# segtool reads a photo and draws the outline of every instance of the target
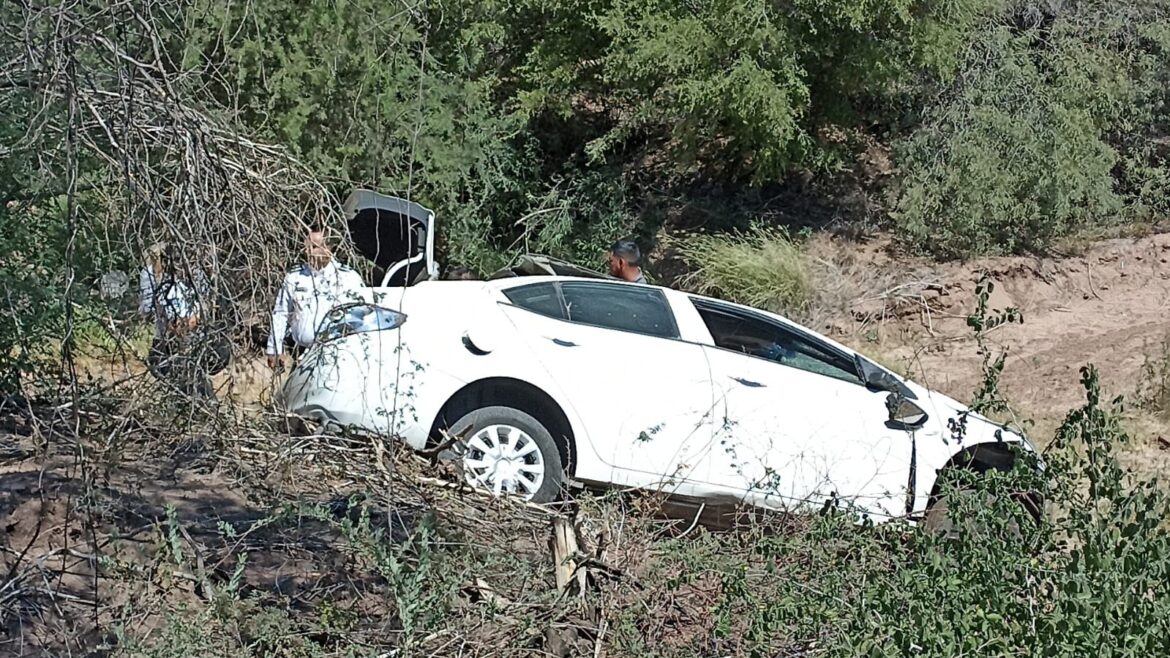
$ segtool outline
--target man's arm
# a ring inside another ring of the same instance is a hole
[[[153,310],[153,299],[154,291],[152,277],[148,269],[144,269],[140,270],[139,279],[139,300],[138,309],[141,314],[146,315],[151,315]]]
[[[266,350],[270,364],[274,364],[277,357],[282,354],[284,340],[287,333],[289,316],[292,311],[292,296],[290,291],[289,278],[286,276],[279,289],[271,315],[271,329]]]

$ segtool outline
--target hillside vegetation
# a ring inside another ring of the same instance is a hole
[[[176,0],[143,4],[129,0],[104,6],[28,3],[0,8],[4,62],[0,235],[7,248],[0,275],[24,323],[0,326],[4,355],[17,335],[36,336],[40,318],[109,268],[131,266],[145,245],[161,237],[190,238],[190,257],[252,290],[268,290],[295,243],[288,235],[299,218],[337,212],[337,199],[359,184],[410,197],[439,212],[444,262],[488,272],[523,248],[598,265],[601,248],[617,236],[634,235],[654,254],[663,231],[747,229],[754,223],[861,233],[892,230],[902,248],[948,259],[1049,249],[1071,235],[1099,235],[1157,223],[1166,211],[1170,12],[1163,1],[963,0],[718,1],[701,3],[539,0],[396,4],[373,1],[234,3]],[[249,309],[257,299],[225,285],[224,293]]]

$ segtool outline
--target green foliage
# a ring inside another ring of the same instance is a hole
[[[743,233],[721,234],[694,234],[675,239],[672,243],[679,255],[690,267],[690,272],[679,283],[702,294],[716,296],[736,302],[783,313],[798,312],[806,303],[810,293],[810,280],[802,251],[785,230],[756,224]]]
[[[893,218],[905,242],[918,250],[948,258],[1039,250],[1068,235],[1107,222],[1164,210],[1165,160],[1150,141],[1164,123],[1167,28],[1166,12],[1127,3],[1087,3],[1055,10],[1055,16],[1035,18],[1023,10],[1017,18],[1028,26],[997,22],[979,34],[967,49],[958,75],[936,95],[921,125],[896,147],[901,173],[894,195]]]
[[[308,510],[310,517],[336,524],[346,542],[346,547],[353,557],[372,569],[388,583],[402,633],[402,645],[408,649],[426,632],[440,627],[458,585],[461,575],[455,563],[446,563],[436,549],[437,538],[433,514],[425,514],[406,542],[395,544],[389,532],[372,525],[368,508],[349,508],[357,517],[356,521],[348,515],[337,522],[328,510],[317,508]]]
[[[604,270],[609,245],[619,238],[631,234],[635,228],[633,219],[627,209],[628,186],[618,173],[608,170],[588,171],[574,172],[555,181],[554,185],[540,197],[532,199],[529,205],[538,209],[527,213],[515,222],[521,234],[512,241],[512,247],[530,253],[541,253]]]
[[[29,152],[21,151],[0,157],[0,245],[4,246],[0,259],[0,289],[3,293],[0,315],[0,392],[16,392],[22,389],[22,374],[36,370],[51,358],[49,337],[61,335],[62,290],[60,285],[63,262],[61,258],[64,242],[64,227],[55,204],[34,203],[43,189],[31,160],[26,158]],[[30,95],[23,93],[8,93],[0,97],[0,148],[17,143],[25,134],[32,101]]]
[[[1110,140],[1121,156],[1121,161],[1116,173],[1118,179],[1117,190],[1127,201],[1126,218],[1138,220],[1163,218],[1170,210],[1170,162],[1166,148],[1166,127],[1170,112],[1170,23],[1170,14],[1165,7],[1146,6],[1133,17],[1121,11],[1096,32],[1095,38],[1124,44],[1123,56],[1133,93],[1128,103],[1116,107],[1118,113],[1111,128]]]
[[[931,3],[905,0],[770,3],[759,0],[730,0],[693,4],[668,2],[529,0],[518,16],[557,37],[531,49],[523,69],[523,106],[533,112],[546,108],[564,115],[575,114],[595,121],[599,127],[586,149],[594,160],[616,153],[633,140],[648,140],[648,150],[667,173],[707,168],[733,177],[749,173],[756,181],[772,180],[798,165],[829,166],[835,159],[831,145],[818,141],[816,130],[827,122],[848,121],[857,114],[849,101],[866,93],[879,91],[917,66],[946,70],[964,34],[980,15],[999,4],[988,0]]]
[[[5,246],[6,253],[0,260],[0,290],[4,290],[3,311],[0,315],[0,391],[16,392],[23,388],[22,375],[37,370],[53,358],[54,338],[63,334],[62,306],[63,294],[60,283],[61,262],[58,247],[63,241],[60,234],[61,225],[50,221],[39,221],[34,211],[17,206],[0,208],[0,240]],[[4,175],[0,180],[9,180]]]
[[[435,209],[441,218],[452,261],[486,267],[496,227],[494,213],[523,192],[526,181],[521,154],[510,139],[521,127],[516,119],[493,102],[495,72],[479,63],[491,33],[473,24],[447,24],[459,18],[436,13],[435,22],[399,6],[370,0],[344,2],[276,3],[249,5],[200,2],[190,10],[182,61],[185,67],[202,72],[202,81],[210,83],[225,106],[241,106],[240,120],[261,138],[288,145],[323,177],[337,181],[337,191],[344,195],[352,185],[365,185],[412,198]]]
[[[1121,209],[1113,190],[1111,172],[1118,158],[1114,150],[1102,141],[1104,125],[1088,108],[1089,101],[1073,92],[1052,87],[1063,84],[1087,95],[1099,82],[1086,75],[1056,76],[1046,84],[1048,65],[1035,61],[1029,49],[1030,37],[1013,35],[1004,27],[989,33],[972,52],[972,69],[956,82],[955,101],[945,100],[927,120],[926,125],[899,148],[904,171],[894,216],[905,240],[918,249],[951,258],[974,254],[1012,252],[1038,248]],[[1057,60],[1073,54],[1082,44],[1064,43],[1069,52],[1053,55]]]
[[[1023,317],[1017,308],[997,309],[989,309],[989,299],[995,285],[988,275],[984,272],[976,286],[976,310],[967,317],[967,325],[973,330],[977,345],[977,351],[981,358],[981,383],[971,404],[972,411],[980,414],[1008,412],[1008,406],[999,389],[999,381],[1006,361],[1007,353],[1006,349],[996,354],[988,344],[986,335],[995,328],[1011,323],[1023,323]]]

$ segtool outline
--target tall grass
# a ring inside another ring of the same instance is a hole
[[[746,232],[726,234],[692,234],[675,239],[672,243],[681,258],[690,268],[690,272],[679,280],[679,285],[700,294],[716,296],[732,301],[780,313],[790,313],[802,311],[809,301],[811,286],[807,265],[802,251],[784,229],[754,224]]]
[[[1166,419],[1170,419],[1170,333],[1161,342],[1153,354],[1146,353],[1143,361],[1136,394],[1136,398],[1139,406]]]

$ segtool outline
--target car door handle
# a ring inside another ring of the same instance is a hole
[[[570,341],[563,340],[558,338],[551,338],[552,342],[557,345],[564,347],[574,347],[578,345]]]
[[[765,387],[766,385],[758,382],[732,376],[731,379],[745,386],[752,387]]]

